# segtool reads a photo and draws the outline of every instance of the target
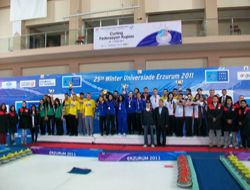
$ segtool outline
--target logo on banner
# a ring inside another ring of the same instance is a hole
[[[20,88],[34,88],[36,85],[36,81],[34,80],[23,80],[25,81],[20,81]]]
[[[47,87],[56,86],[56,79],[40,79],[39,82],[39,87]]]
[[[5,89],[12,89],[17,88],[17,82],[15,81],[4,81],[6,82],[2,82],[0,86],[0,88]]]
[[[250,80],[250,72],[237,72],[237,79],[240,80]]]
[[[62,88],[69,88],[69,84],[71,84],[73,88],[74,87],[82,87],[82,76],[80,75],[75,75],[73,76],[62,76]]]
[[[229,83],[229,70],[205,70],[205,82],[208,83]]]

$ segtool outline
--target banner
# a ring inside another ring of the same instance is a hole
[[[107,72],[85,73],[72,73],[61,75],[46,75],[0,78],[0,103],[6,103],[8,107],[15,105],[17,110],[20,107],[23,100],[26,100],[29,108],[32,104],[38,105],[40,99],[46,94],[53,92],[54,98],[58,97],[63,102],[64,94],[69,92],[68,86],[71,82],[74,92],[78,94],[82,92],[86,93],[89,92],[94,100],[96,100],[100,93],[100,91],[104,89],[111,92],[115,90],[122,91],[124,85],[128,86],[127,91],[132,91],[136,88],[138,88],[142,91],[144,87],[148,87],[151,94],[153,89],[154,88],[158,88],[160,96],[165,88],[171,91],[175,88],[179,88],[177,82],[181,80],[182,82],[182,89],[191,88],[194,96],[198,88],[202,88],[205,95],[208,96],[209,89],[215,89],[216,94],[221,95],[221,90],[225,88],[232,97],[234,102],[236,102],[240,95],[244,95],[250,106],[250,80],[248,67],[223,67],[219,68],[201,68],[179,69],[157,70],[141,70],[123,71]],[[99,131],[98,122],[98,113],[95,114],[95,132]]]
[[[16,21],[27,20],[31,19],[42,18],[47,17],[47,0],[11,0],[10,3],[10,21]]]
[[[126,161],[130,162],[137,161],[156,161],[177,160],[178,156],[182,155],[183,154],[187,154],[184,152],[122,152],[118,153],[110,152],[103,152],[99,154],[98,159],[100,161]]]
[[[160,22],[146,23],[138,24],[120,25],[116,26],[98,27],[94,28],[94,49],[101,49],[122,48],[145,47],[148,46],[158,46],[167,45],[182,44],[182,38],[181,21],[169,21],[167,22]]]

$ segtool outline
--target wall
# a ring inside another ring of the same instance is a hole
[[[203,9],[204,7],[204,1],[202,0],[174,0],[176,1],[168,0],[146,0],[145,9],[146,9],[146,13],[160,12],[173,11],[185,10],[198,9]]]
[[[7,69],[5,70],[0,70],[0,77],[9,77],[13,76],[13,70],[11,69]]]
[[[166,69],[183,68],[203,68],[207,66],[207,59],[205,58],[203,58],[198,59],[182,59],[164,60],[154,60],[146,61],[146,68],[147,70],[154,69]]]
[[[69,70],[68,66],[64,65],[66,66],[50,66],[40,67],[36,67],[22,68],[22,75],[25,76],[33,75],[48,74],[61,74],[68,73],[69,71]]]
[[[133,70],[134,68],[134,63],[132,62],[113,62],[109,63],[98,63],[84,64],[80,64],[80,68],[79,71],[82,72],[96,72],[113,71],[120,71]]]
[[[11,34],[11,29],[10,14],[10,9],[8,8],[0,8],[0,38],[9,37]]]
[[[250,0],[217,0],[217,7],[221,8],[224,7],[239,7],[250,6]]]
[[[235,66],[235,65],[239,66],[243,66],[247,65],[250,66],[250,57],[221,57],[220,60],[220,66]]]

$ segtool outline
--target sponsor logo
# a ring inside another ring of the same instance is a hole
[[[56,86],[56,79],[40,79],[39,82],[39,87],[47,87]]]
[[[82,87],[82,76],[80,75],[75,75],[73,76],[63,76],[62,79],[62,88],[69,88],[69,85],[72,84],[72,87]]]
[[[36,81],[34,80],[22,80],[24,81],[20,81],[20,88],[34,88],[36,85]]]
[[[12,89],[17,88],[17,82],[15,81],[4,81],[6,82],[2,82],[0,86],[0,88],[5,89]]]
[[[228,83],[229,81],[229,70],[205,70],[205,82],[208,83]]]
[[[250,80],[250,72],[249,71],[245,71],[243,72],[237,72],[237,79],[240,80]]]

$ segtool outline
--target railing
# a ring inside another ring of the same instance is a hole
[[[83,44],[93,43],[93,28],[87,28],[83,31],[75,30],[70,30],[50,31],[46,32],[29,34],[25,35],[17,35],[13,37],[5,38],[0,38],[0,52],[16,51],[19,50],[28,49],[43,48],[59,46],[65,46],[69,45],[78,44],[85,45]],[[182,22],[182,29],[183,37],[197,37],[217,35],[239,35],[250,34],[250,17],[248,18],[228,18],[210,19],[204,20],[200,19],[184,20]],[[214,30],[218,26],[218,31]]]

